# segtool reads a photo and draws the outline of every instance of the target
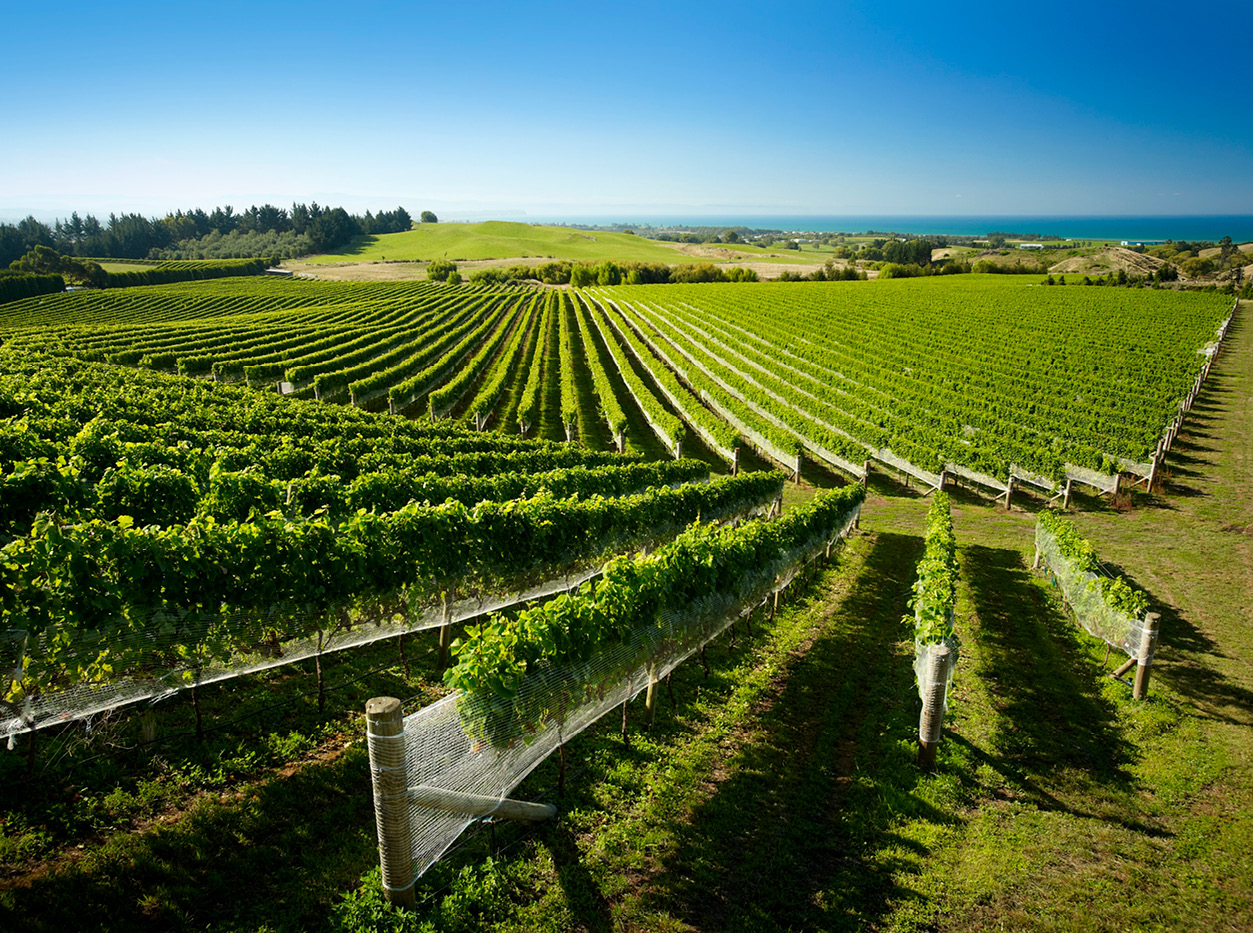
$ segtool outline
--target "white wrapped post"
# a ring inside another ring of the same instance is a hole
[[[415,880],[410,833],[407,764],[403,714],[400,700],[388,696],[370,699],[366,705],[367,739],[382,876],[382,885],[387,901],[394,906],[412,907],[415,903]]]
[[[1147,692],[1151,666],[1158,638],[1160,618],[1159,613],[1148,613],[1145,618],[1141,636],[1137,666],[1133,687],[1133,698],[1137,700],[1143,699]]]
[[[920,718],[919,735],[918,766],[927,771],[934,767],[946,703],[950,649],[947,644],[930,645],[926,662],[927,679],[924,685],[923,706]]]

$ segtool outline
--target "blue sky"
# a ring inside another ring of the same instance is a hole
[[[8,4],[0,86],[6,89],[0,156],[0,213],[135,210],[154,215],[178,207],[317,200],[360,209],[402,205],[460,216],[651,214],[1253,214],[1253,94],[1241,48],[1253,31],[1253,4],[1212,2],[1195,9],[1154,3],[1029,4],[813,3],[126,3],[59,3],[55,29],[37,4]]]

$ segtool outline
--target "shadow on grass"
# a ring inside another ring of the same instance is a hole
[[[344,257],[345,260],[362,255],[370,248],[376,245],[378,241],[378,237],[373,235],[363,235],[354,238],[347,246],[341,248],[331,255]]]
[[[573,915],[587,933],[611,933],[614,927],[609,903],[586,867],[576,839],[568,826],[555,819],[546,826],[539,840],[550,853],[566,903]]]
[[[1034,583],[1019,551],[970,546],[962,553],[962,576],[968,583],[978,620],[979,668],[976,675],[985,683],[1003,723],[994,740],[994,756],[1002,762],[997,769],[1024,786],[1042,808],[1059,806],[1056,800],[1024,777],[1029,773],[1044,775],[1063,769],[1079,769],[1102,783],[1129,785],[1131,780],[1125,769],[1135,753],[1117,728],[1115,707],[1101,695],[1093,670],[1073,648],[1076,635],[1072,624]]]
[[[1173,690],[1192,703],[1199,717],[1235,724],[1253,725],[1253,690],[1240,686],[1205,662],[1206,658],[1229,657],[1212,638],[1190,622],[1174,608],[1153,597],[1152,592],[1119,564],[1107,563],[1108,570],[1125,578],[1128,584],[1149,594],[1151,604],[1160,616],[1159,654],[1155,657],[1152,676],[1167,680]]]
[[[202,802],[176,824],[111,842],[103,852],[38,879],[20,890],[0,890],[0,927],[7,931],[122,930],[228,927],[301,930],[320,925],[334,899],[377,860],[365,751],[356,748],[329,765],[309,767],[251,790],[246,797]]]
[[[677,848],[645,893],[658,908],[700,929],[861,929],[885,911],[890,903],[915,896],[895,879],[917,867],[901,850],[925,856],[921,846],[892,835],[889,827],[904,814],[937,822],[949,820],[913,794],[918,777],[910,751],[897,739],[917,728],[911,663],[898,646],[921,540],[912,536],[879,533],[847,595],[834,604],[824,634],[793,661],[747,725],[750,734],[735,741],[740,750],[717,766],[707,780],[717,787],[675,831]]]

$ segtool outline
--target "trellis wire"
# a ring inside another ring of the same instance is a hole
[[[517,590],[493,590],[485,586],[447,602],[428,596],[419,604],[403,591],[390,598],[339,604],[328,609],[288,610],[272,619],[258,612],[186,614],[154,613],[140,626],[130,620],[121,633],[103,629],[81,639],[70,651],[88,659],[108,654],[139,659],[134,670],[115,670],[107,681],[67,683],[52,689],[28,689],[17,702],[0,699],[0,738],[92,716],[129,704],[162,699],[184,689],[238,677],[407,634],[453,624],[571,590],[601,573],[601,559],[578,562]],[[276,636],[274,642],[240,646],[227,659],[211,659],[178,649],[202,643],[219,625],[240,629],[247,620],[256,632],[272,626]],[[25,630],[0,629],[0,698],[22,681],[25,657],[41,650],[41,645],[30,646]],[[706,518],[745,518],[763,514],[772,502]],[[281,632],[314,630],[321,621],[321,634],[284,638]],[[622,553],[647,542],[620,543],[612,552]]]
[[[1041,564],[1059,587],[1068,606],[1081,626],[1091,634],[1123,652],[1136,662],[1144,662],[1150,659],[1156,631],[1143,619],[1137,619],[1114,608],[1106,601],[1098,574],[1081,570],[1063,554],[1055,536],[1041,524],[1037,524],[1035,542]]]
[[[493,702],[454,693],[405,718],[407,768],[409,787],[427,787],[502,801],[534,768],[571,738],[666,675],[740,617],[750,613],[788,585],[803,565],[817,558],[855,527],[861,506],[852,509],[834,535],[820,535],[770,565],[757,570],[736,594],[713,594],[676,611],[667,611],[652,625],[640,625],[630,643],[609,647],[584,664],[535,668],[529,672],[515,700]],[[415,879],[442,856],[475,817],[428,807],[411,798],[408,818]],[[497,702],[513,708],[534,708],[541,711],[538,721],[517,726],[502,749],[473,736],[475,719],[502,712]],[[626,668],[626,676],[612,673]],[[631,661],[646,656],[644,664]]]

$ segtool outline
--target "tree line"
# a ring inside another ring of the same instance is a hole
[[[16,224],[0,224],[0,267],[6,266],[40,245],[69,256],[98,258],[167,259],[244,258],[263,256],[288,257],[332,250],[361,235],[373,235],[406,231],[414,220],[404,208],[354,216],[341,207],[324,207],[315,202],[308,204],[295,203],[288,209],[266,204],[235,213],[233,206],[215,207],[210,213],[198,208],[187,212],[180,210],[159,218],[148,218],[136,213],[110,214],[105,223],[90,213],[82,217],[77,211],[50,226],[30,216]]]

